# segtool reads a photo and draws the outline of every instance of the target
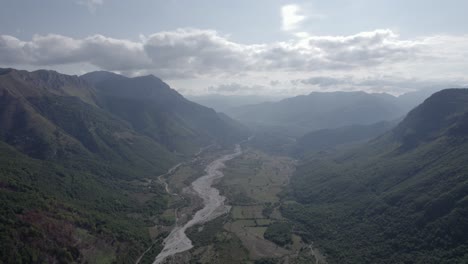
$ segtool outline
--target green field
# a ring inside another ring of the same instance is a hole
[[[197,228],[192,228],[191,237],[197,246],[192,252],[200,263],[218,263],[220,254],[226,250],[238,252],[237,259],[243,258],[243,263],[282,263],[286,261],[290,263],[309,263],[315,260],[311,247],[303,242],[300,237],[292,233],[292,226],[288,224],[283,228],[286,223],[279,210],[282,201],[281,194],[289,182],[289,178],[294,171],[295,165],[291,159],[283,157],[272,156],[256,150],[247,148],[242,155],[228,162],[224,171],[225,176],[215,185],[227,199],[227,203],[232,205],[231,213],[221,220],[217,219],[205,225],[201,231]]]

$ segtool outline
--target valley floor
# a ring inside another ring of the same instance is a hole
[[[166,263],[326,263],[325,257],[316,249],[302,240],[295,232],[293,222],[283,217],[279,209],[282,203],[287,203],[282,195],[295,168],[295,161],[289,158],[270,155],[252,148],[245,147],[241,155],[227,162],[223,171],[225,175],[215,185],[227,199],[227,204],[232,206],[230,212],[207,223],[189,228],[186,232],[194,247],[188,251],[180,253],[166,259]],[[151,233],[154,238],[168,232],[174,227],[175,221],[180,225],[188,221],[201,207],[201,201],[187,186],[196,179],[204,174],[203,169],[208,163],[226,152],[226,150],[214,148],[190,162],[181,165],[165,179],[172,194],[169,208],[164,214],[168,222],[162,223],[151,229]],[[140,263],[151,263],[154,259],[158,252],[148,252],[142,259]]]

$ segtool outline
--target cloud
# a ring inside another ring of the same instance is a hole
[[[419,80],[430,78],[437,78],[447,82],[463,79],[468,65],[468,36],[454,36],[448,35],[421,37],[412,39],[404,39],[392,30],[382,29],[345,36],[319,36],[302,33],[287,41],[253,44],[247,44],[231,40],[230,37],[213,30],[185,28],[142,36],[137,40],[120,39],[99,35],[77,38],[54,34],[33,36],[31,40],[26,40],[7,35],[0,35],[0,66],[29,67],[64,67],[64,65],[83,64],[104,70],[117,71],[128,75],[147,74],[155,74],[165,79],[193,79],[218,80],[204,87],[221,82],[232,82],[238,79],[253,81],[252,85],[277,86],[272,80],[278,81],[283,89],[288,89],[282,84],[290,84],[306,87],[330,88],[350,86],[359,88],[382,85],[383,82],[372,83],[371,79],[364,81],[368,76],[385,81],[384,86],[393,89],[397,86],[412,85],[426,85],[421,82],[410,81],[415,78]],[[391,79],[403,81],[391,83]]]
[[[21,41],[14,37],[7,35],[0,35],[0,62],[8,64],[27,64],[29,63],[27,54],[24,50],[25,42]]]
[[[280,81],[278,80],[271,80],[269,83],[270,86],[276,86],[280,84]]]
[[[215,31],[210,30],[188,29],[179,29],[177,30],[157,33],[149,36],[144,45],[144,50],[152,62],[153,67],[160,70],[183,69],[186,73],[199,74],[218,72],[224,72],[243,71],[247,69],[251,63],[250,59],[255,51],[253,47],[232,42],[225,37],[220,35]]]
[[[161,32],[142,38],[138,41],[111,38],[100,35],[95,35],[80,39],[76,39],[60,35],[36,35],[29,41],[24,41],[8,35],[0,35],[0,55],[4,61],[17,64],[24,63],[35,65],[48,65],[86,62],[103,69],[120,71],[139,70],[154,70],[170,74],[172,71],[176,75],[181,72],[192,75],[231,74],[254,71],[300,71],[323,70],[339,70],[366,67],[413,60],[424,57],[424,50],[429,54],[426,46],[434,40],[401,40],[399,36],[390,30],[379,30],[348,36],[305,36],[286,42],[279,42],[251,45],[234,42],[215,31],[194,29],[177,29],[179,30]]]
[[[130,71],[152,70],[177,75],[184,73],[190,75],[224,74],[228,73],[235,74],[252,71],[288,71],[333,70],[372,66],[393,62],[404,61],[416,58],[419,54],[422,42],[401,40],[398,35],[388,30],[379,30],[348,36],[306,36],[289,41],[250,45],[234,42],[215,31],[194,29],[177,29],[179,30],[161,32],[142,38],[138,41],[111,38],[100,35],[95,35],[80,39],[76,39],[56,34],[36,35],[29,41],[24,41],[8,35],[0,35],[0,55],[7,63],[28,63],[34,65],[54,65],[83,62],[89,63],[103,69],[121,71]]]
[[[77,0],[77,2],[76,3],[80,5],[86,6],[91,13],[95,13],[97,9],[97,7],[102,5],[104,4],[104,0]]]
[[[397,34],[390,30],[377,30],[370,32],[364,32],[349,36],[312,36],[306,38],[310,45],[326,52],[329,59],[339,62],[345,62],[352,65],[353,64],[360,65],[365,64],[370,65],[392,60],[392,61],[404,59],[408,56],[417,56],[422,43],[418,41],[409,41],[401,40]]]
[[[288,42],[282,42],[270,44],[267,48],[263,50],[258,54],[266,67],[275,68],[280,68],[294,71],[298,69],[306,70],[335,69],[347,69],[359,67],[366,67],[384,64],[390,62],[405,61],[413,59],[420,55],[420,47],[422,43],[416,40],[412,41],[401,40],[400,36],[389,30],[376,30],[369,32],[364,32],[348,36],[311,36],[307,34],[301,34],[298,38]]]
[[[349,78],[339,78],[324,76],[318,76],[314,77],[311,77],[306,79],[292,80],[292,84],[296,85],[300,84],[311,85],[315,85],[321,87],[326,87],[335,86],[343,84],[350,84],[350,82]]]
[[[238,83],[232,83],[228,84],[223,84],[216,86],[211,86],[206,90],[211,93],[226,94],[242,94],[246,95],[250,94],[252,95],[261,94],[269,90],[267,87],[260,85],[255,85],[251,86],[247,85],[243,85]]]
[[[289,4],[291,5],[285,5],[281,7],[282,29],[282,30],[287,31],[291,31],[297,29],[300,25],[306,18],[306,16],[302,14],[300,6],[293,4]]]
[[[143,69],[149,66],[151,62],[145,53],[143,48],[143,44],[124,40],[110,38],[99,35],[92,36],[82,39],[76,39],[59,35],[51,34],[47,35],[34,35],[31,41],[21,41],[13,36],[3,35],[0,36],[0,55],[1,61],[16,65],[32,65],[45,66],[66,64],[81,63],[86,62],[106,70],[136,70]]]

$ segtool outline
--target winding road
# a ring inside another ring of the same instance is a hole
[[[153,264],[163,263],[165,259],[176,254],[189,250],[193,247],[192,242],[186,235],[185,232],[190,227],[210,221],[230,211],[230,206],[224,204],[226,198],[220,195],[219,190],[212,187],[213,181],[224,176],[221,170],[225,167],[224,163],[242,154],[241,146],[237,144],[233,153],[225,155],[208,164],[204,171],[207,173],[190,184],[192,188],[203,201],[204,207],[195,213],[192,219],[182,226],[176,225],[169,235],[164,241],[164,248],[156,258]]]

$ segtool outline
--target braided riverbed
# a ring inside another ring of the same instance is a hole
[[[164,248],[156,258],[154,264],[163,263],[165,259],[178,253],[184,252],[191,249],[193,247],[192,242],[184,232],[190,227],[210,221],[228,212],[232,208],[224,203],[226,198],[220,195],[219,190],[212,187],[214,181],[224,176],[223,172],[221,171],[225,166],[225,162],[234,158],[242,154],[242,150],[240,145],[236,145],[234,152],[223,156],[211,162],[205,169],[206,174],[191,183],[191,187],[195,192],[203,201],[204,207],[195,213],[192,219],[183,225],[176,225],[169,235],[164,239]]]

